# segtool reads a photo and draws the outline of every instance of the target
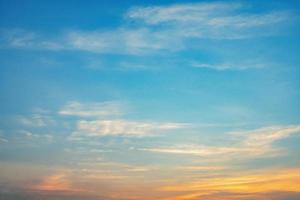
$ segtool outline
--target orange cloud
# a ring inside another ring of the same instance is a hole
[[[201,180],[201,181],[171,186],[167,186],[160,188],[161,191],[178,193],[179,192],[185,192],[186,194],[176,196],[171,198],[175,200],[190,199],[196,199],[204,195],[213,194],[217,192],[235,193],[244,194],[250,193],[251,194],[271,192],[277,191],[284,192],[300,192],[300,167],[295,169],[287,169],[277,170],[263,171],[255,173],[247,174],[238,176],[238,175],[228,177],[226,176],[208,179]]]
[[[52,175],[46,177],[38,184],[33,186],[32,189],[36,190],[51,191],[57,191],[74,192],[78,192],[79,190],[73,188],[71,182],[68,177],[66,172],[59,172]]]

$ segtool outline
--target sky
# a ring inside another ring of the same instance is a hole
[[[295,200],[300,198],[300,21],[300,2],[295,0],[208,1],[140,0],[116,1],[0,0],[0,199],[7,200],[142,200]]]

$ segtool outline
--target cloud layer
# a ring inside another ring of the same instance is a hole
[[[75,101],[71,101],[73,102],[68,102],[65,106],[60,109],[58,113],[61,115],[65,116],[86,117],[101,117],[118,116],[123,114],[124,113],[124,109],[119,103],[115,102],[107,102],[93,103],[83,104],[79,102]]]
[[[167,123],[149,122],[122,120],[98,120],[88,121],[82,120],[77,123],[78,131],[75,135],[90,136],[96,136],[115,135],[138,136],[145,136],[154,135],[158,133],[163,133],[169,130],[174,130],[188,127],[188,124],[180,123]]]
[[[239,141],[233,145],[223,146],[187,145],[181,145],[170,148],[144,148],[139,150],[161,153],[174,154],[180,154],[200,156],[204,157],[219,156],[223,156],[225,155],[229,158],[228,156],[248,158],[250,156],[267,156],[279,154],[281,149],[274,147],[273,144],[277,141],[287,138],[294,134],[300,134],[300,128],[299,124],[294,126],[279,126],[265,127],[258,129],[250,131],[239,132],[231,133],[232,139],[238,139]]]
[[[124,18],[127,23],[133,21],[135,25],[122,25],[114,29],[101,31],[97,30],[92,31],[74,30],[65,32],[57,38],[52,39],[48,39],[36,33],[17,29],[2,31],[1,38],[2,47],[57,50],[76,50],[103,53],[128,54],[136,55],[157,53],[162,50],[173,51],[191,48],[186,40],[193,39],[206,39],[229,40],[273,35],[277,34],[275,30],[283,26],[292,19],[294,14],[288,11],[279,10],[260,12],[254,12],[248,5],[240,3],[228,3],[213,2],[209,3],[201,3],[177,4],[165,6],[133,7],[129,9]]]

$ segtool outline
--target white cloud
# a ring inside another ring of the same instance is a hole
[[[83,104],[79,102],[75,101],[71,101],[73,102],[68,102],[65,106],[60,109],[58,113],[61,115],[69,116],[84,117],[98,117],[117,116],[122,115],[124,112],[124,107],[120,104],[116,102],[107,102],[89,103]]]
[[[44,143],[45,142],[49,143],[53,141],[53,135],[47,134],[42,134],[34,133],[30,131],[26,130],[19,130],[18,132],[18,136],[19,137],[15,138],[17,142],[18,141],[22,143],[35,142],[40,142]]]
[[[50,117],[45,115],[37,114],[33,114],[29,116],[19,116],[17,117],[17,121],[21,124],[25,126],[32,127],[44,127],[46,126],[55,124],[55,121]]]
[[[167,6],[133,7],[126,14],[126,19],[138,22],[136,26],[126,26],[108,31],[72,31],[67,34],[66,39],[68,48],[103,53],[141,54],[150,53],[154,53],[161,50],[174,51],[190,48],[185,39],[196,38],[233,39],[238,39],[263,35],[272,35],[275,31],[260,31],[264,28],[272,28],[273,25],[277,25],[282,23],[289,19],[291,14],[287,12],[277,11],[267,13],[251,14],[242,14],[241,11],[245,6],[241,4],[227,3],[197,3],[193,4],[178,4]]]
[[[35,42],[34,42],[37,36],[36,33],[22,30],[18,29],[13,29],[11,30],[1,30],[0,34],[1,42],[1,46],[10,46],[16,48],[22,48],[24,47],[29,48],[33,46]]]
[[[67,39],[68,45],[72,48],[80,50],[98,52],[110,52],[114,51],[118,44],[122,45],[122,44],[119,40],[118,36],[117,32],[108,32],[110,31],[104,32],[96,32],[98,31],[90,32],[77,31],[73,31],[68,33],[66,37]]]
[[[234,3],[219,3],[213,2],[211,3],[201,3],[179,4],[164,6],[137,7],[130,9],[126,16],[131,19],[138,20],[145,24],[150,26],[157,25],[162,25],[171,31],[176,32],[177,37],[193,37],[204,38],[227,39],[238,39],[248,37],[255,37],[261,34],[264,35],[266,33],[257,29],[265,28],[282,23],[291,18],[291,13],[284,11],[276,11],[260,13],[246,12],[243,10],[246,6],[246,5]],[[275,34],[269,31],[267,34]]]
[[[8,140],[4,138],[3,133],[2,129],[1,131],[0,129],[0,143],[7,143],[8,141]]]
[[[3,143],[1,142],[6,143],[8,142],[8,140],[4,138],[0,138],[0,143]]]
[[[236,135],[240,135],[245,137],[242,143],[242,145],[255,148],[256,147],[267,147],[271,145],[273,143],[277,141],[291,136],[291,135],[300,133],[300,125],[294,125],[292,126],[276,126],[266,127],[252,131],[237,133],[239,132],[233,133],[231,134]]]
[[[61,50],[65,49],[65,45],[59,38],[55,38],[51,39],[47,37],[32,31],[29,31],[21,29],[6,29],[4,30],[0,30],[0,47],[3,48],[12,47],[10,48],[25,49],[38,49],[57,50]]]
[[[169,123],[147,122],[134,121],[122,120],[94,120],[90,121],[82,120],[77,123],[77,132],[73,133],[72,137],[89,136],[95,136],[116,135],[133,136],[138,137],[151,135],[164,132],[188,127],[188,124],[180,123]]]
[[[114,135],[133,136],[138,137],[147,136],[178,129],[185,128],[189,127],[190,125],[186,123],[161,122],[149,121],[139,121],[129,120],[122,118],[118,118],[122,115],[126,114],[125,111],[124,105],[117,102],[109,102],[87,103],[85,104],[73,101],[75,102],[69,102],[58,111],[59,115],[73,116],[78,117],[77,124],[75,130],[68,139],[75,141],[82,141],[84,136],[99,136]]]
[[[227,169],[226,167],[222,166],[182,166],[177,168],[185,171],[219,171]]]
[[[236,147],[214,147],[195,145],[179,145],[181,146],[177,146],[169,148],[142,148],[138,150],[162,153],[179,154],[193,155],[202,156],[209,156],[218,155],[235,153],[240,152],[240,149]]]
[[[72,31],[68,33],[65,37],[67,48],[93,52],[100,53],[109,53],[134,54],[132,55],[139,54],[152,53],[156,51],[165,50],[170,50],[172,51],[180,48],[181,41],[179,41],[175,38],[170,37],[170,33],[162,31],[155,31],[146,27],[136,28],[131,28],[127,27],[109,31],[92,31],[94,32],[86,31]]]
[[[245,157],[252,156],[256,156],[277,155],[281,149],[273,146],[275,142],[288,137],[294,134],[300,133],[300,125],[294,125],[292,126],[278,126],[266,127],[254,130],[248,131],[235,132],[230,134],[235,140],[238,135],[239,141],[233,145],[227,146],[215,146],[193,145],[184,145],[165,148],[141,148],[138,150],[147,151],[160,153],[177,154],[181,154],[201,156],[205,157],[214,156],[224,155],[229,156],[241,156]]]
[[[133,25],[130,23],[122,24],[114,29],[106,30],[100,29],[91,31],[77,30],[72,30],[67,32],[59,33],[55,37],[49,38],[36,33],[22,30],[15,30],[3,31],[0,33],[2,46],[9,46],[15,48],[20,48],[58,50],[77,50],[101,53],[126,54],[136,55],[157,53],[162,50],[173,51],[191,48],[185,40],[198,38],[223,39],[237,39],[273,35],[284,25],[293,18],[293,14],[287,11],[283,11],[279,10],[267,12],[253,12],[248,5],[237,3],[229,3],[212,2],[208,3],[200,3],[178,4],[163,6],[134,7],[130,9],[125,14],[125,21],[134,21]]]
[[[190,3],[188,4],[177,4],[166,6],[157,6],[141,7],[137,7],[131,8],[127,14],[127,17],[135,19],[139,19],[142,20],[148,24],[158,24],[164,22],[168,22],[173,21],[180,22],[201,21],[209,15],[213,14],[214,15],[218,15],[218,13],[214,13],[215,11],[223,13],[225,11],[232,11],[242,6],[240,4],[212,3]]]
[[[191,65],[192,67],[199,68],[204,68],[221,71],[228,70],[243,70],[251,68],[262,68],[266,66],[265,64],[253,63],[251,64],[247,63],[231,64],[227,63],[213,64],[200,63],[196,62],[192,62]]]

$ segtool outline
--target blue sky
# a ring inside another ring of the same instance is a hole
[[[299,198],[300,173],[299,146],[300,121],[299,64],[300,53],[299,1],[122,1],[118,2],[104,1],[10,1],[0,0],[0,7],[0,112],[0,175],[1,195],[6,199],[35,199],[40,194],[45,199],[140,199],[229,199]]]

